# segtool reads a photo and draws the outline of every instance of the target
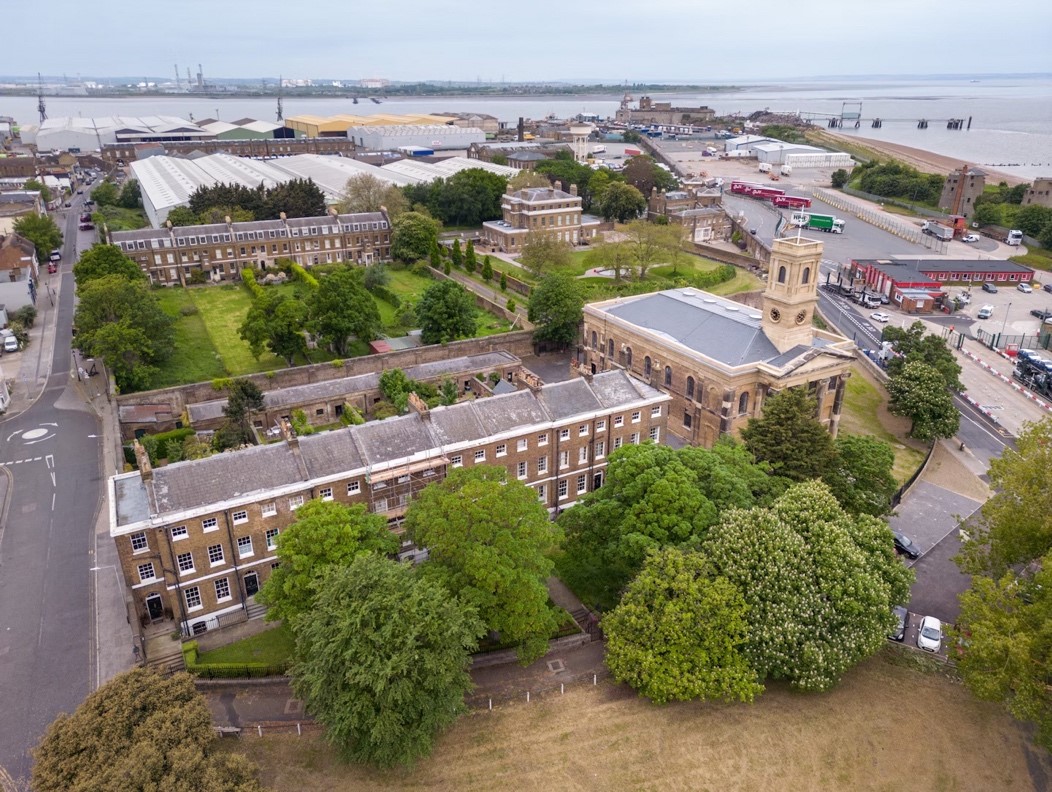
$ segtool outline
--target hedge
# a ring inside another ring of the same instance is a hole
[[[253,270],[247,268],[241,270],[241,277],[243,282],[246,287],[255,298],[259,298],[263,295],[264,291],[257,281]]]
[[[144,435],[140,440],[150,459],[151,464],[156,465],[160,460],[168,457],[168,447],[170,442],[174,442],[179,446],[188,437],[195,433],[194,429],[186,427],[152,435]],[[134,464],[134,453],[131,462]]]
[[[196,676],[209,679],[230,678],[254,678],[284,675],[288,671],[289,663],[276,664],[252,663],[198,663],[198,641],[188,641],[182,645],[182,652],[185,666],[187,671]]]
[[[313,289],[317,289],[319,284],[317,279],[313,275],[309,273],[299,264],[291,263],[289,268],[293,278],[300,281]]]

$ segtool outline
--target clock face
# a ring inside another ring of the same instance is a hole
[[[770,319],[775,322],[780,321],[781,315],[779,309],[775,308],[771,308],[769,313]]]
[[[796,324],[803,324],[807,317],[807,312],[802,310],[797,313],[796,318]]]

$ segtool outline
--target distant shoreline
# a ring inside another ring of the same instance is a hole
[[[904,145],[860,136],[840,134],[823,130],[828,136],[847,142],[856,142],[875,151],[903,162],[923,172],[936,174],[944,176],[966,164],[962,159],[947,156],[926,150]],[[987,174],[989,183],[995,184],[1003,180],[1010,186],[1030,182],[1030,180],[985,167],[975,166]]]

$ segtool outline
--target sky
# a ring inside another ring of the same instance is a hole
[[[1002,15],[986,0],[756,0],[745,3],[710,0],[673,0],[581,2],[542,0],[520,3],[414,0],[302,3],[285,0],[181,0],[163,4],[154,0],[44,0],[43,6],[19,1],[3,9],[4,43],[0,74],[162,77],[203,63],[205,78],[260,77],[417,80],[679,82],[707,85],[828,75],[882,75],[1052,72],[1052,49],[1046,45],[1052,26],[1052,3],[1047,0],[1009,0]]]

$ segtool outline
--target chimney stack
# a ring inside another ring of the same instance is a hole
[[[554,184],[554,189],[558,191],[562,191],[563,187],[561,180],[557,180]]]
[[[517,127],[517,142],[524,142],[525,138],[524,119],[523,117],[519,117]]]
[[[138,439],[133,440],[133,449],[137,465],[140,471],[141,477],[144,482],[151,482],[153,479],[153,472],[149,457],[146,451]]]
[[[424,401],[414,392],[410,392],[408,395],[408,403],[411,410],[419,414],[422,420],[426,421],[430,421],[430,410]]]
[[[536,375],[524,368],[520,368],[516,373],[517,382],[523,385],[535,394],[539,393],[545,383]]]
[[[578,196],[578,189],[576,184],[571,184],[569,190],[569,191],[572,196]]]

